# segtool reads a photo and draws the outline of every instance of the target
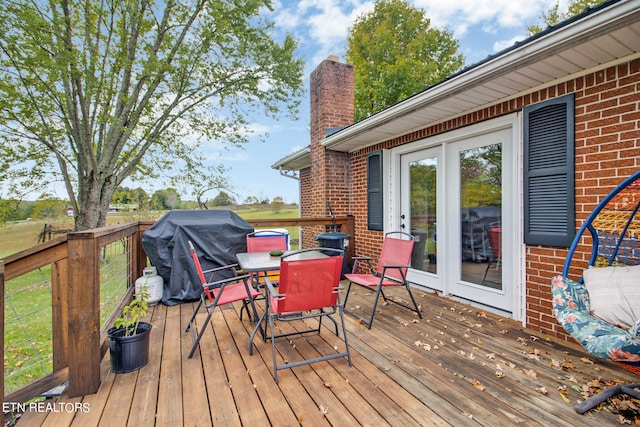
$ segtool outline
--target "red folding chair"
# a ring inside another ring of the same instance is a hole
[[[241,310],[242,317],[242,310],[246,309],[249,317],[253,314],[253,319],[257,319],[258,315],[254,303],[254,298],[261,296],[260,292],[253,288],[250,283],[250,274],[238,276],[235,269],[237,265],[230,265],[203,271],[199,258],[191,241],[188,241],[189,249],[199,278],[203,288],[199,302],[192,315],[187,327],[186,331],[191,330],[193,342],[193,345],[188,357],[191,358],[195,351],[216,307],[231,303],[238,301],[243,301],[243,306]],[[193,322],[202,305],[207,309],[207,315],[204,322],[200,327],[197,336],[194,333]],[[232,277],[225,278],[218,280],[214,280],[216,274],[220,274],[225,270],[231,270]],[[249,314],[248,307],[251,306],[253,313]],[[205,275],[210,275],[207,281]]]
[[[285,252],[288,248],[287,235],[278,231],[268,230],[259,230],[251,233],[247,234],[246,238],[247,252],[265,252],[280,251]],[[279,271],[266,271],[255,277],[257,284],[262,285],[264,282],[263,277],[268,276],[272,283],[277,283],[279,276]]]
[[[414,245],[414,237],[407,233],[398,231],[385,234],[380,256],[377,263],[378,268],[374,269],[372,263],[373,259],[369,257],[354,257],[353,273],[344,275],[349,282],[345,297],[345,308],[352,283],[376,290],[372,311],[368,321],[361,318],[359,314],[345,309],[346,313],[357,318],[370,329],[374,318],[379,298],[381,295],[385,302],[392,302],[413,311],[422,319],[420,311],[406,279],[406,274],[411,262],[411,257]],[[383,292],[383,287],[398,287],[403,285],[408,292],[412,305],[408,305],[394,299],[388,299]],[[370,273],[356,273],[359,261],[367,261]],[[400,238],[388,236],[396,233]]]
[[[292,252],[282,257],[280,272],[280,282],[277,289],[267,277],[265,282],[268,293],[266,309],[250,337],[250,354],[253,354],[253,339],[258,330],[267,331],[261,324],[268,319],[269,327],[269,336],[264,338],[271,338],[274,370],[274,381],[278,382],[277,372],[279,370],[336,358],[347,357],[350,367],[351,360],[344,319],[343,306],[339,301],[340,280],[343,258],[343,250],[321,248],[315,248]],[[312,332],[320,332],[323,317],[330,319],[335,327],[335,332],[339,337],[337,321],[331,316],[336,313],[340,316],[346,351],[298,361],[287,361],[278,365],[275,338],[285,337]],[[299,331],[275,334],[275,320],[288,321],[304,320],[311,318],[318,318],[317,328],[309,328]],[[338,256],[327,256],[320,252],[335,252]],[[313,258],[313,252],[319,254]]]
[[[502,252],[502,229],[500,225],[492,225],[488,227],[487,233],[488,241],[490,246],[491,252],[490,256],[487,262],[487,266],[484,273],[481,285],[484,285],[489,270],[491,266],[495,263],[497,269],[499,267],[502,261]]]

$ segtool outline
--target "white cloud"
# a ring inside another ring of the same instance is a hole
[[[462,37],[469,26],[480,24],[485,25],[489,24],[512,28],[525,26],[527,22],[535,20],[540,12],[556,2],[553,0],[532,0],[527,2],[508,0],[451,0],[447,1],[415,0],[413,5],[423,8],[434,26],[442,28],[446,27],[455,32],[455,37]]]

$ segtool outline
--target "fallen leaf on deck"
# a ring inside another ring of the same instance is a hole
[[[549,394],[548,393],[547,389],[543,386],[535,389],[535,391],[541,394],[545,395]]]
[[[581,361],[588,364],[592,364],[592,365],[596,363],[592,360],[588,358],[584,357],[583,358],[582,356]]]
[[[496,377],[500,379],[501,378],[507,377],[506,376],[506,374],[504,372],[500,371],[496,371],[495,373]]]
[[[521,372],[525,373],[528,376],[532,378],[537,378],[537,373],[535,371],[526,369]]]
[[[485,386],[480,383],[480,382],[475,379],[473,381],[474,388],[475,387],[481,391],[483,391],[487,388]]]
[[[568,399],[563,391],[564,390],[558,390],[559,394],[565,403],[570,403],[570,400]]]
[[[324,385],[326,388],[331,388],[332,386],[329,382],[325,382]]]

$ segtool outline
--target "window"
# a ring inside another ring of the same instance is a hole
[[[574,146],[574,95],[571,94],[533,105],[524,108],[524,227],[524,242],[529,244],[569,247],[575,235]]]
[[[382,150],[367,154],[367,224],[369,230],[383,231],[383,159]]]

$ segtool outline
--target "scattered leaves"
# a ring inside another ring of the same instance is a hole
[[[474,388],[475,386],[478,390],[483,391],[486,389],[486,386],[485,386],[481,383],[475,379],[473,381]]]
[[[543,386],[536,388],[535,391],[541,394],[545,395],[549,394],[548,393],[547,389]]]

